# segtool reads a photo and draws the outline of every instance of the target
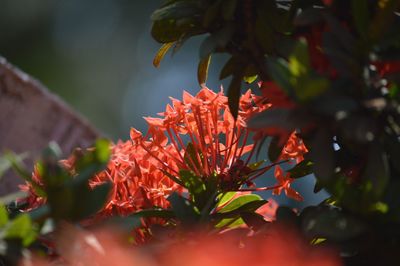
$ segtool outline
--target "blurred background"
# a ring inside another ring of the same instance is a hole
[[[146,125],[142,116],[153,116],[162,110],[169,101],[168,97],[181,98],[183,89],[195,94],[199,89],[196,77],[198,53],[201,37],[189,40],[172,59],[169,53],[161,63],[159,70],[153,67],[152,60],[160,45],[151,38],[150,31],[151,24],[150,15],[161,4],[160,0],[137,1],[125,0],[72,0],[64,1],[42,0],[0,0],[0,54],[10,62],[37,79],[90,121],[96,127],[107,136],[114,140],[128,138],[130,126],[146,132]],[[213,58],[209,73],[208,87],[218,90],[226,82],[218,79],[218,72],[227,58],[222,55]],[[307,204],[320,202],[326,194],[313,195],[312,191],[314,180],[311,176],[294,185],[304,196]],[[283,196],[280,201],[288,201]]]

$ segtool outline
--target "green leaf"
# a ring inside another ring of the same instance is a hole
[[[282,150],[284,146],[279,144],[279,137],[272,137],[270,142],[268,146],[268,159],[272,162],[273,162],[277,161],[282,152]]]
[[[389,168],[388,163],[387,156],[383,149],[381,144],[377,141],[375,141],[369,146],[368,157],[368,161],[365,169],[363,175],[366,180],[372,183],[372,192],[375,199],[380,199],[384,192],[386,188],[387,184],[389,180]]]
[[[180,178],[184,184],[184,186],[188,189],[190,194],[193,195],[199,194],[205,191],[206,187],[204,183],[201,178],[201,177],[196,176],[192,171],[186,170],[180,170],[179,172]]]
[[[221,228],[225,227],[230,228],[235,228],[240,226],[246,223],[244,221],[242,218],[225,218],[218,222],[215,226],[217,228]]]
[[[231,23],[227,23],[229,24],[224,25],[224,27],[208,36],[201,44],[199,54],[200,58],[202,59],[206,57],[212,53],[218,48],[223,48],[228,44],[232,37],[234,32],[234,25]]]
[[[8,222],[9,221],[8,217],[8,213],[4,205],[2,204],[0,204],[0,227],[1,227],[5,226]]]
[[[291,178],[299,178],[307,175],[312,174],[313,170],[313,164],[311,161],[307,160],[303,160],[303,161],[297,164],[292,168],[287,171],[288,172],[290,173]]]
[[[255,170],[259,169],[260,166],[266,162],[266,160],[262,160],[254,163],[249,164],[248,166],[251,170]]]
[[[291,75],[290,71],[289,71],[287,63],[281,59],[274,59],[271,58],[267,59],[267,65],[268,71],[274,81],[276,81],[279,86],[286,92],[287,92],[289,96],[293,96],[293,89],[292,85],[290,81]]]
[[[169,19],[176,19],[186,17],[190,17],[198,15],[201,13],[201,9],[199,9],[198,2],[196,1],[178,1],[168,5],[167,5],[153,12],[151,16],[151,20],[156,21],[164,20]]]
[[[84,191],[78,192],[78,189],[75,190],[74,197],[75,203],[72,207],[72,219],[76,220],[80,220],[84,218],[88,217],[94,214],[103,208],[105,204],[111,190],[111,183],[105,183],[95,187],[95,188]]]
[[[268,223],[269,222],[265,221],[263,216],[257,213],[253,212],[244,212],[240,214],[240,215],[243,220],[247,225],[248,226],[254,230],[258,230],[260,229]]]
[[[168,51],[175,43],[176,42],[171,42],[163,44],[156,54],[156,55],[153,60],[153,64],[155,67],[159,67],[161,61],[164,57],[165,55]]]
[[[303,210],[300,216],[301,222],[301,227],[304,233],[309,237],[319,237],[326,238],[331,241],[336,241],[340,242],[352,239],[362,234],[368,228],[362,221],[339,210],[339,209],[327,206],[321,206],[319,207],[309,207]]]
[[[242,69],[242,61],[236,56],[232,56],[227,62],[222,69],[220,73],[219,79],[221,80],[227,78],[227,77],[236,73]]]
[[[293,79],[293,85],[295,89],[297,98],[300,101],[306,102],[314,99],[318,96],[319,96],[329,88],[330,85],[329,80],[321,77],[312,77],[306,76],[308,77],[301,77],[295,80],[295,82]]]
[[[244,81],[249,84],[253,83],[258,77],[258,75],[255,75],[251,76],[246,76],[244,77]]]
[[[237,74],[235,73],[229,86],[227,95],[228,97],[228,103],[230,111],[235,120],[236,119],[238,115],[239,101],[240,100],[241,88],[242,76],[241,74]]]
[[[209,66],[211,59],[211,55],[209,55],[204,58],[200,60],[198,67],[197,76],[200,87],[202,87],[206,86],[206,84],[208,73]]]
[[[111,145],[109,140],[105,139],[97,139],[95,143],[95,153],[97,161],[104,164],[107,163],[111,155],[110,145]]]
[[[297,128],[300,128],[308,124],[310,117],[304,115],[298,110],[294,109],[292,110],[284,108],[272,108],[264,111],[260,113],[254,115],[249,119],[248,125],[250,128],[257,129],[273,127],[285,130],[288,132],[290,132]]]
[[[36,236],[36,233],[32,224],[30,218],[28,214],[19,214],[14,220],[10,221],[10,223],[6,230],[5,234],[5,238],[19,238],[21,239],[24,246],[28,246],[29,244],[33,242]]]
[[[201,169],[201,162],[199,162],[199,157],[201,161],[201,158],[204,156],[200,153],[199,155],[194,145],[190,142],[189,142],[186,147],[184,156],[184,160],[186,164],[190,166],[191,169]]]
[[[221,209],[218,213],[228,213],[238,209],[244,206],[249,203],[254,204],[256,205],[247,205],[248,208],[256,206],[260,207],[262,202],[265,203],[265,201],[258,195],[252,194],[248,194],[250,195],[244,195],[234,199]]]
[[[352,0],[352,11],[355,25],[357,29],[357,30],[361,37],[366,38],[368,33],[369,13],[368,6],[368,2],[366,1]]]
[[[171,20],[169,19],[165,20],[155,21],[152,26],[151,33],[152,36],[157,42],[162,43],[176,42],[183,38],[188,38],[188,37],[204,33],[204,29],[200,25],[198,19],[193,18],[189,18],[183,23],[179,23],[175,20]]]
[[[244,78],[243,78],[246,83],[250,84],[256,80],[258,76],[258,69],[255,65],[251,64],[249,64],[245,69],[244,74]]]
[[[288,67],[291,74],[295,77],[297,77],[305,75],[309,72],[310,66],[310,62],[308,52],[308,48],[305,39],[300,39],[295,46],[293,51],[290,57],[289,58],[289,62]]]
[[[162,169],[159,169],[160,171],[173,181],[178,184],[182,186],[183,187],[185,187],[185,184],[179,179],[173,175],[166,171]]]
[[[276,212],[276,220],[279,222],[287,223],[292,224],[297,224],[297,215],[293,210],[292,208],[284,206],[279,206]]]
[[[246,212],[254,212],[259,208],[268,202],[265,200],[255,200],[253,201],[247,202],[238,207],[228,211],[224,208],[229,206],[230,204],[229,202],[227,206],[226,206],[213,215],[214,218],[225,218],[236,217],[240,215],[241,213]],[[234,199],[232,202],[235,201]]]
[[[314,162],[313,167],[313,171],[320,183],[325,185],[330,182],[331,182],[334,175],[335,165],[335,156],[333,146],[333,139],[331,133],[325,128],[320,128],[314,137],[310,146],[310,159]]]
[[[226,193],[222,193],[219,195],[217,207],[223,206],[225,204],[233,198],[237,193],[238,192],[224,192]]]
[[[172,209],[172,210],[178,219],[182,222],[183,226],[191,227],[195,224],[199,222],[200,218],[200,214],[198,209],[194,206],[192,202],[178,194],[179,193],[174,192],[168,197],[168,201],[171,203]]]

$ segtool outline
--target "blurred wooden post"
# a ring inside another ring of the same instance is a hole
[[[28,166],[32,167],[33,161],[47,145],[51,141],[57,142],[66,156],[76,147],[89,147],[99,135],[98,131],[93,127],[84,119],[56,96],[48,91],[43,85],[7,62],[4,58],[0,57],[0,154],[8,149],[17,153],[28,152],[30,157],[26,161]],[[10,171],[0,180],[0,196],[15,191],[23,181]]]

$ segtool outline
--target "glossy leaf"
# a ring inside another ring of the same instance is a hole
[[[288,172],[290,173],[290,177],[293,178],[299,178],[313,173],[313,164],[311,161],[307,160],[303,160],[303,161],[299,163],[292,168],[287,171]]]
[[[184,226],[192,226],[197,223],[198,223],[200,219],[200,215],[199,211],[195,207],[192,202],[178,194],[179,193],[174,192],[168,197],[168,201],[170,201],[172,208],[172,210],[178,219],[182,222]]]
[[[235,74],[232,79],[230,84],[228,88],[228,103],[230,111],[234,118],[236,119],[238,115],[239,102],[240,98],[241,86],[242,78],[240,74]]]
[[[171,4],[165,6],[153,12],[154,13],[150,16],[153,21],[157,21],[169,19],[176,19],[184,17],[191,17],[195,15],[200,14],[201,10],[199,8],[197,1],[178,1]]]
[[[206,86],[206,81],[207,81],[209,65],[211,61],[211,55],[208,55],[208,56],[200,60],[198,67],[197,74],[198,84],[199,82],[200,87],[202,87]]]
[[[260,196],[254,194],[250,194],[248,195],[244,195],[239,197],[235,199],[230,202],[220,210],[219,209],[219,213],[226,213],[231,212],[238,209],[247,204],[252,202],[257,205],[260,204],[261,204],[259,207],[263,204],[260,203],[264,202],[265,203]]]
[[[164,57],[165,55],[168,51],[175,43],[176,42],[170,42],[162,45],[156,54],[156,55],[153,60],[153,64],[155,67],[159,67],[161,61]]]

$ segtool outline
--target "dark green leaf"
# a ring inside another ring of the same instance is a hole
[[[320,207],[311,207],[304,209],[300,216],[302,229],[305,234],[310,237],[322,237],[332,241],[346,241],[358,236],[366,230],[366,225],[359,220],[340,211],[339,209],[326,206]]]
[[[234,75],[228,88],[228,95],[227,93],[228,99],[228,103],[230,111],[233,117],[236,119],[238,115],[239,102],[240,98],[241,88],[242,76],[238,74],[234,74]]]
[[[181,179],[185,187],[189,190],[190,194],[194,195],[199,194],[205,191],[206,187],[204,183],[201,178],[197,176],[192,172],[188,170],[180,170],[179,172],[180,178]]]
[[[204,58],[200,60],[198,67],[197,76],[200,87],[202,87],[206,86],[206,84],[208,73],[209,66],[211,59],[211,55],[209,55]]]
[[[369,16],[368,7],[368,2],[366,1],[352,0],[352,11],[355,25],[360,36],[364,38],[367,37],[368,31]]]
[[[310,70],[310,62],[308,48],[305,39],[300,39],[296,44],[292,53],[289,58],[289,61],[288,68],[291,74],[296,77],[307,75]]]
[[[243,220],[247,225],[248,226],[254,230],[258,230],[265,226],[265,225],[269,223],[263,219],[265,218],[261,215],[257,213],[253,212],[244,212],[240,214],[240,215]]]
[[[185,187],[185,184],[179,179],[173,175],[166,171],[162,169],[160,169],[160,171],[173,181],[182,186]]]
[[[317,132],[311,144],[310,157],[313,162],[314,162],[313,167],[313,171],[318,179],[323,183],[330,181],[333,176],[335,168],[335,162],[333,144],[333,139],[329,131],[324,128],[320,128]]]
[[[156,55],[153,60],[153,64],[155,67],[159,67],[161,61],[170,48],[176,43],[174,42],[170,42],[162,45],[156,54]]]
[[[232,36],[234,32],[234,28],[233,24],[229,23],[230,24],[226,24],[223,28],[218,31],[213,33],[206,38],[202,43],[200,47],[199,57],[202,59],[206,57],[212,53],[218,48],[222,48],[226,46],[231,39]]]
[[[74,197],[75,203],[72,207],[71,205],[72,211],[72,219],[79,220],[90,216],[94,214],[104,207],[105,203],[108,198],[111,188],[111,183],[105,183],[95,187],[91,190],[83,191],[83,193],[76,193],[79,191],[75,191]]]
[[[238,218],[234,217],[236,218],[226,218],[219,221],[215,226],[217,228],[224,228],[222,227],[231,228],[236,228],[244,224],[245,223],[242,218]]]
[[[220,195],[218,199],[219,199],[217,206],[218,207],[222,206],[232,199],[237,193],[238,192],[226,192],[222,194],[220,194]]]
[[[222,69],[219,76],[220,80],[224,79],[233,74],[239,72],[242,68],[242,63],[238,56],[232,56],[227,62]]]
[[[387,158],[386,154],[383,150],[381,144],[377,141],[373,141],[370,146],[368,153],[368,161],[365,169],[363,175],[365,179],[372,183],[371,188],[375,199],[379,199],[385,191],[390,175],[389,171]]]
[[[198,1],[178,1],[168,5],[167,5],[153,12],[154,13],[150,16],[153,21],[157,21],[169,19],[176,19],[186,17],[190,17],[194,16],[199,15],[201,14],[201,10],[198,5]]]
[[[253,116],[248,123],[249,128],[259,129],[263,128],[274,127],[287,130],[288,132],[293,130],[303,125],[303,121],[292,118],[292,110],[280,108],[275,108],[271,109],[264,111]]]
[[[272,137],[272,138],[268,146],[268,157],[271,162],[273,162],[277,161],[282,152],[283,147],[284,146],[279,144],[279,137]]]
[[[267,66],[269,73],[274,81],[278,82],[277,83],[283,90],[287,92],[289,96],[293,96],[293,89],[290,81],[291,77],[291,74],[288,68],[287,63],[280,59],[279,60],[273,59],[268,59],[267,62]]]
[[[191,36],[200,34],[204,33],[204,29],[201,28],[199,21],[194,18],[189,18],[187,22],[183,23],[179,23],[175,20],[162,20],[154,22],[151,31],[151,35],[157,42],[162,43],[176,42],[184,37],[187,38]]]
[[[296,165],[292,168],[287,171],[288,172],[290,173],[291,178],[299,178],[307,175],[312,174],[313,168],[313,164],[311,161],[307,160],[303,160],[303,161]]]
[[[234,199],[221,209],[218,213],[229,213],[242,207],[249,203],[256,204],[254,205],[247,205],[246,208],[240,210],[243,211],[247,210],[247,207],[251,208],[255,206],[259,206],[256,209],[264,204],[267,201],[261,200],[263,199],[259,196],[254,194],[250,194],[248,195],[244,195]]]
[[[297,218],[298,220],[297,214],[292,210],[294,209],[284,206],[279,206],[276,212],[276,220],[279,222],[287,223],[292,224],[297,224]]]
[[[179,193],[174,192],[168,197],[168,201],[171,203],[172,209],[177,218],[181,221],[184,226],[192,226],[197,223],[200,219],[200,214],[198,209],[196,209],[192,202],[178,194]]]
[[[237,202],[233,203],[236,199],[229,203],[228,204],[228,205],[224,207],[215,214],[213,216],[216,218],[221,218],[219,217],[228,218],[235,217],[239,216],[242,212],[254,212],[259,208],[268,202],[265,200],[257,200],[246,202],[239,206],[228,206],[232,203],[236,204],[240,204]],[[231,208],[234,208],[230,210],[227,210]]]

